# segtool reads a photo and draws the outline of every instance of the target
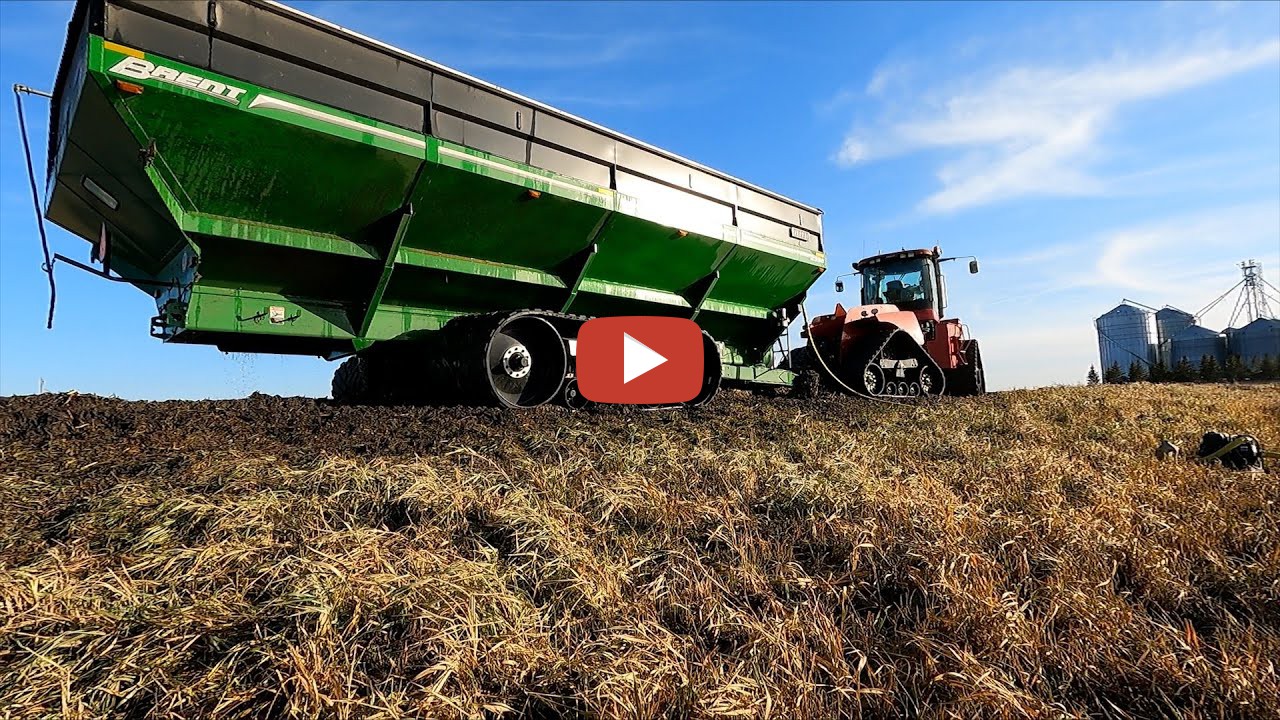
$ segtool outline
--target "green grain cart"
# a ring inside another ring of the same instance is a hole
[[[80,0],[75,6],[52,100],[45,217],[90,242],[105,274],[134,284],[156,298],[152,333],[167,342],[210,344],[227,351],[307,354],[346,360],[335,375],[334,399],[486,402],[522,408],[575,397],[573,357],[577,327],[595,316],[658,315],[694,318],[704,331],[707,371],[700,403],[724,385],[789,385],[793,374],[774,366],[772,349],[824,267],[821,211],[275,2]]]

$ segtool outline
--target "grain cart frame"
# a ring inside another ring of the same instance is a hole
[[[206,344],[228,351],[307,354],[336,359],[357,354],[335,377],[335,390],[352,397],[446,399],[524,407],[573,396],[573,342],[578,325],[593,316],[658,315],[695,318],[705,332],[708,371],[700,403],[724,384],[789,385],[794,375],[774,365],[772,347],[825,267],[821,211],[275,2],[79,0],[75,6],[52,100],[44,216],[91,243],[103,264],[156,299],[152,334],[168,342]]]

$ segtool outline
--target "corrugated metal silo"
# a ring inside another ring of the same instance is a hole
[[[1195,324],[1195,319],[1194,315],[1170,306],[1166,306],[1155,313],[1155,319],[1157,335],[1157,352],[1156,359],[1164,361],[1166,365],[1172,364],[1172,339],[1184,329]]]
[[[1253,365],[1261,361],[1264,356],[1269,356],[1274,360],[1280,359],[1280,320],[1265,318],[1258,318],[1244,327],[1234,331],[1229,338],[1230,352],[1240,357],[1246,365]]]
[[[1236,345],[1234,338],[1235,334],[1239,332],[1242,328],[1232,327],[1227,327],[1221,333],[1226,339],[1229,354],[1235,352],[1232,348]]]
[[[1130,364],[1136,360],[1148,366],[1152,359],[1152,320],[1149,312],[1130,304],[1122,303],[1095,320],[1103,371],[1114,364],[1127,371]]]
[[[1184,358],[1197,368],[1205,355],[1211,356],[1220,365],[1225,362],[1227,349],[1225,337],[1219,333],[1203,327],[1193,325],[1185,328],[1171,339],[1171,349],[1170,354],[1171,364],[1175,364]]]

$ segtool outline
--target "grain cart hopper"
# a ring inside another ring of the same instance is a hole
[[[394,398],[533,406],[573,392],[573,340],[580,323],[592,316],[653,315],[694,317],[704,331],[707,370],[701,402],[723,383],[788,385],[793,374],[773,366],[771,347],[824,267],[820,211],[485,82],[274,2],[79,0],[75,6],[53,95],[44,215],[90,242],[109,277],[129,281],[156,298],[152,334],[168,342],[210,344],[227,351],[308,354],[347,361],[334,378],[339,399]]]

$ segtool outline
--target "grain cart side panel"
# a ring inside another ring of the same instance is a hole
[[[92,243],[109,234],[113,267],[140,281],[170,282],[167,288],[140,283],[158,301],[154,333],[168,341],[211,344],[227,349],[334,356],[441,327],[458,316],[529,308],[583,316],[645,314],[693,317],[719,342],[732,377],[761,375],[769,347],[823,267],[820,211],[461,73],[271,2],[79,0],[74,11],[54,98],[47,217]]]

